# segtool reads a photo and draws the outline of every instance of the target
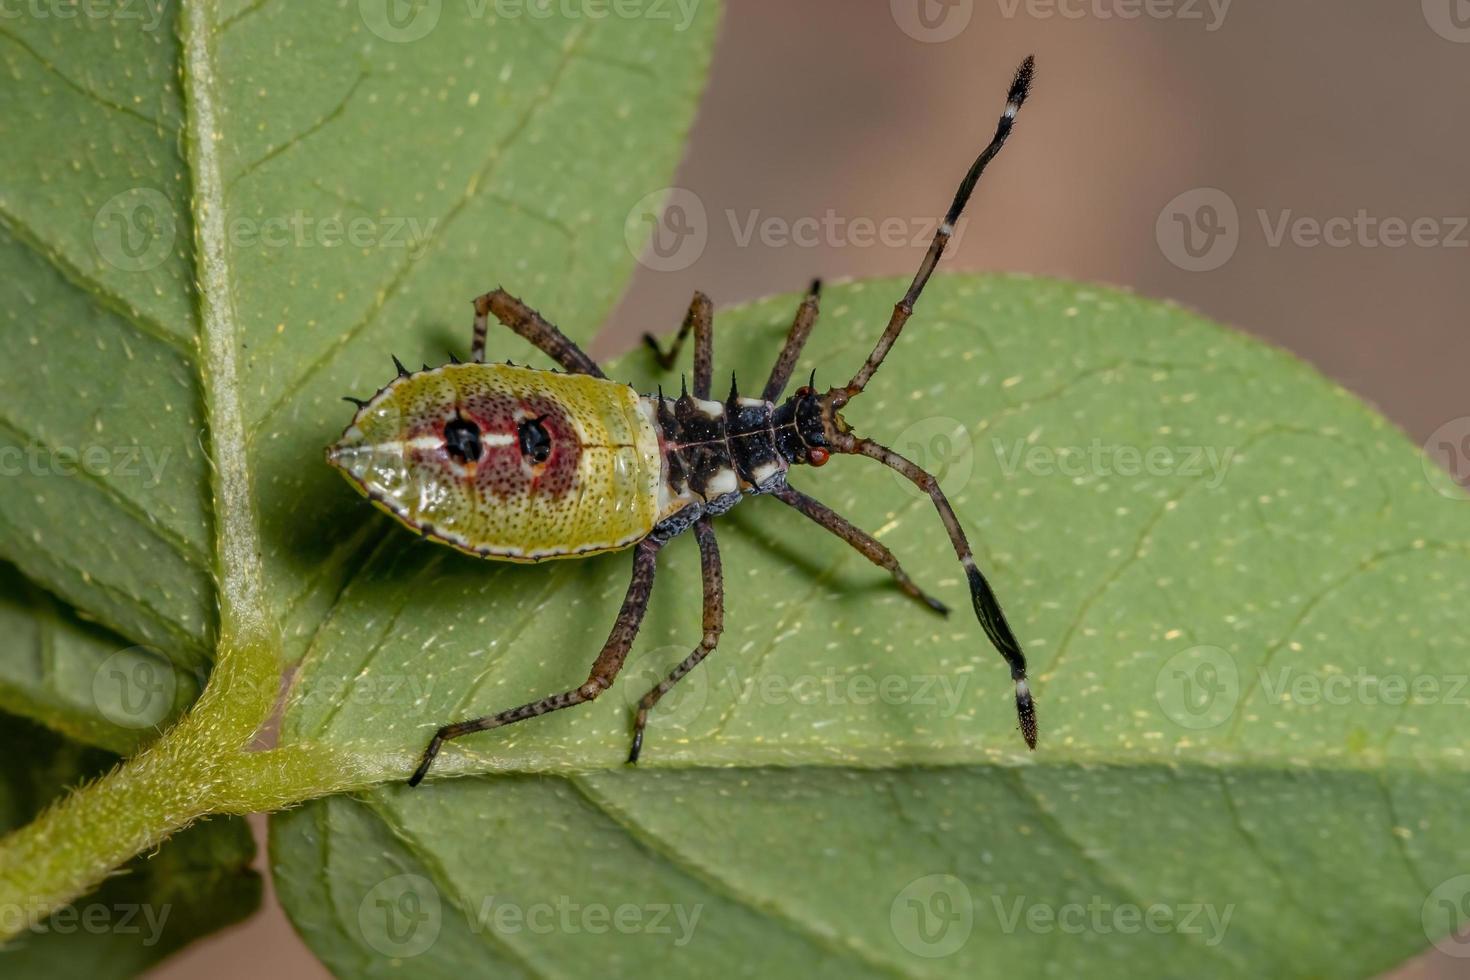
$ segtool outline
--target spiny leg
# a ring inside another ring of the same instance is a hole
[[[906,594],[922,602],[935,611],[947,615],[950,610],[946,605],[919,589],[904,571],[897,559],[888,548],[876,539],[821,502],[791,487],[787,486],[772,492],[773,496],[790,506],[845,541],[876,565],[890,572],[901,590]]]
[[[764,400],[774,402],[780,399],[816,321],[822,284],[820,279],[815,279],[810,286],[808,292],[799,308],[782,349],[773,368],[762,395]]]
[[[417,786],[427,773],[444,742],[469,734],[493,729],[593,700],[610,686],[625,662],[647,608],[652,591],[657,555],[663,543],[655,538],[646,538],[635,547],[633,575],[616,621],[584,684],[576,688],[540,699],[496,714],[445,726],[438,730],[426,749],[418,767],[408,781],[410,786]]]
[[[720,555],[711,519],[704,517],[693,526],[699,547],[704,594],[703,615],[703,638],[693,652],[671,671],[667,678],[648,691],[639,701],[635,718],[634,736],[628,759],[629,764],[637,762],[641,751],[646,723],[650,711],[668,691],[715,650],[722,632],[724,616],[723,603],[724,592]]]
[[[1029,747],[1035,749],[1037,741],[1037,724],[1034,703],[1027,683],[1025,657],[991,587],[977,567],[973,553],[958,519],[935,477],[898,453],[870,440],[840,433],[834,444],[836,451],[865,456],[880,461],[904,476],[929,495],[940,515],[956,553],[966,571],[976,615],[991,642],[1009,665],[1016,689],[1016,705],[1022,734]]]
[[[695,337],[694,368],[694,396],[701,399],[709,399],[711,390],[713,365],[713,315],[712,304],[708,296],[696,290],[679,331],[666,352],[661,349],[656,338],[650,333],[645,333],[643,339],[653,352],[661,368],[668,370],[674,366],[687,336],[692,330]]]
[[[476,299],[472,352],[472,360],[477,363],[484,363],[489,316],[493,315],[498,321],[531,343],[558,363],[565,371],[600,378],[606,377],[596,363],[556,327],[520,300],[501,289],[497,289]]]

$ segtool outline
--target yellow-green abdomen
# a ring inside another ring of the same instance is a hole
[[[339,443],[328,450],[328,459],[377,504],[411,528],[475,555],[530,562],[614,550],[645,538],[658,520],[661,459],[657,431],[641,409],[638,395],[628,386],[601,379],[505,365],[455,364],[398,378],[360,410]]]

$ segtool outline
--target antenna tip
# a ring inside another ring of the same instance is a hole
[[[1033,55],[1028,55],[1017,70],[1008,95],[1007,115],[1012,117],[1024,103],[1029,96],[1035,73],[1035,59]]]

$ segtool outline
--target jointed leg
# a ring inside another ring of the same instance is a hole
[[[701,568],[704,592],[703,621],[704,635],[699,645],[662,681],[646,693],[639,702],[636,713],[634,735],[628,762],[637,763],[640,753],[649,712],[672,687],[697,666],[715,649],[723,629],[723,583],[720,556],[712,522],[706,517],[696,523],[694,529],[701,556]]]
[[[1000,605],[991,587],[977,567],[973,554],[959,521],[935,477],[898,453],[870,440],[844,435],[833,446],[837,451],[865,456],[878,460],[906,477],[930,496],[944,523],[954,549],[966,571],[976,615],[991,642],[1007,662],[1016,686],[1016,705],[1022,733],[1028,745],[1034,749],[1037,741],[1037,726],[1035,708],[1026,679],[1026,661],[1020,646],[1006,620]]]
[[[693,330],[695,337],[694,370],[694,396],[705,400],[710,397],[713,370],[712,303],[703,292],[695,292],[681,327],[667,351],[661,350],[657,340],[651,333],[644,333],[644,341],[652,350],[660,366],[666,370],[673,368],[686,337]]]
[[[893,553],[880,542],[819,501],[788,486],[772,492],[773,496],[800,512],[845,541],[875,564],[889,571],[902,591],[936,611],[948,615],[949,607],[920,590],[903,570]]]
[[[496,714],[445,726],[434,735],[408,785],[415,786],[424,778],[444,742],[469,734],[492,729],[593,700],[610,686],[622,667],[638,631],[652,592],[657,554],[663,543],[649,537],[635,546],[633,575],[615,624],[585,683],[576,688],[540,699]]]
[[[599,378],[605,377],[594,361],[556,327],[520,300],[499,288],[476,299],[472,354],[472,361],[483,364],[488,327],[488,317],[492,316],[556,361],[568,373],[584,374]]]
[[[763,392],[764,400],[774,402],[780,399],[816,321],[821,288],[821,279],[813,281],[798,311]]]

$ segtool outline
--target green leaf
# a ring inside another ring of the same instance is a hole
[[[179,667],[158,649],[132,644],[79,617],[77,613],[27,581],[12,566],[0,565],[0,634],[8,638],[5,656],[0,657],[0,708],[34,719],[82,743],[126,754],[149,741],[197,698],[204,679]]]
[[[968,613],[939,620],[843,544],[770,499],[749,500],[719,522],[727,588],[721,648],[654,712],[639,768],[625,768],[632,702],[699,638],[698,560],[691,541],[664,552],[652,607],[624,676],[596,703],[450,744],[435,771],[477,777],[318,802],[273,820],[274,872],[284,903],[318,955],[343,975],[384,975],[407,961],[417,976],[458,976],[487,962],[512,975],[702,974],[747,965],[752,972],[935,975],[1240,975],[1368,974],[1391,966],[1462,921],[1470,851],[1459,831],[1470,568],[1470,508],[1387,422],[1292,358],[1179,309],[1105,289],[1015,278],[942,277],[848,421],[938,472],[1030,658],[1042,727],[1040,751],[1027,754],[1015,729],[1008,675]],[[481,563],[403,534],[384,535],[347,584],[296,678],[282,741],[339,745],[410,768],[438,724],[499,710],[579,684],[605,636],[628,580],[628,555],[528,566]],[[929,502],[873,461],[841,458],[793,480],[886,541],[919,583],[965,611],[964,578]],[[838,384],[860,363],[905,284],[886,280],[831,289],[802,370]],[[797,305],[791,296],[717,314],[717,364],[758,389]],[[642,353],[611,373],[647,389],[657,381]]]
[[[0,907],[0,916],[25,919],[28,928],[0,950],[0,970],[9,978],[89,977],[98,980],[132,977],[193,940],[244,919],[260,905],[261,879],[249,866],[256,848],[244,819],[219,817],[181,833],[154,854],[138,858],[95,892],[42,919],[33,908]],[[26,761],[27,767],[7,767],[0,775],[0,831],[12,830],[30,820],[49,801],[72,786],[111,767],[116,757],[94,749],[84,748],[23,721],[0,714],[0,735],[9,753]]]
[[[384,525],[340,501],[341,484],[319,458],[346,421],[341,396],[381,385],[390,354],[436,362],[468,345],[470,298],[504,279],[533,301],[556,307],[571,332],[587,338],[621,292],[633,264],[623,222],[634,203],[669,180],[702,83],[718,10],[701,3],[690,20],[661,3],[603,18],[472,3],[403,7],[394,0],[316,5],[227,3],[189,61],[175,21],[186,4],[132,4],[103,16],[5,18],[0,28],[0,460],[0,559],[15,564],[28,581],[122,638],[163,652],[181,677],[207,670],[217,627],[209,453],[240,456],[231,434],[207,432],[202,371],[199,281],[216,276],[215,312],[237,322],[240,396],[271,605],[293,636],[305,636],[332,603],[342,577]],[[6,705],[52,723],[90,700],[96,650],[42,678],[24,662],[6,665]],[[190,168],[184,91],[207,64],[218,104],[211,148],[220,160],[219,225],[207,225]],[[108,727],[104,714],[83,710],[65,725],[80,735]],[[193,247],[198,228],[215,262],[205,270]]]

